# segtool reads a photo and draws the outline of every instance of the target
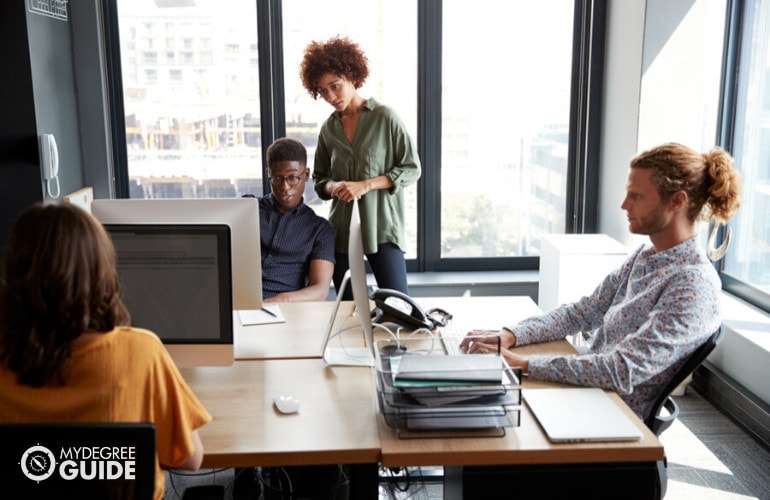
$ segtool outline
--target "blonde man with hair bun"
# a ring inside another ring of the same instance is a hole
[[[598,387],[616,392],[642,420],[650,413],[655,399],[686,360],[721,325],[720,302],[721,283],[717,273],[696,237],[696,222],[713,218],[725,224],[740,207],[740,177],[729,154],[718,148],[702,154],[680,144],[667,143],[644,152],[631,160],[622,209],[626,211],[630,233],[648,235],[650,243],[634,251],[620,268],[609,274],[591,295],[542,315],[503,328],[500,333],[505,358],[511,366],[519,367],[532,378],[576,385]],[[509,351],[512,346],[557,340],[580,332],[590,333],[594,339],[585,354],[549,356],[545,355],[521,356]],[[496,339],[474,341],[468,336],[461,345],[468,352],[483,352],[496,347]]]

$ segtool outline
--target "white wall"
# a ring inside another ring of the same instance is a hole
[[[718,368],[730,376],[767,404],[770,404],[770,371],[770,315],[734,297],[725,294],[722,301],[724,324],[726,330],[724,339],[708,359]]]
[[[607,234],[630,248],[638,246],[628,230],[625,213],[619,208],[623,200],[629,161],[636,154],[637,146],[644,32],[645,0],[617,0],[608,2],[604,91],[599,189],[598,222],[598,232]]]
[[[643,150],[667,142],[679,142],[700,151],[706,151],[715,145],[719,100],[723,29],[727,0],[631,0],[625,1],[615,0],[608,3],[607,51],[605,65],[605,98],[603,105],[602,144],[599,216],[599,229],[633,249],[648,240],[644,237],[631,235],[626,228],[625,213],[620,209],[630,159]]]

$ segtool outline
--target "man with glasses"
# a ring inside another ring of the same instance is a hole
[[[328,298],[334,267],[334,233],[331,224],[303,203],[306,181],[311,177],[307,164],[307,153],[303,144],[296,140],[288,138],[278,138],[267,149],[267,173],[272,192],[259,199],[260,207],[261,254],[263,297],[265,302],[322,301]]]
[[[304,203],[303,195],[310,172],[307,166],[307,150],[301,142],[288,138],[278,138],[269,146],[266,153],[268,166],[266,174],[270,182],[271,192],[260,198],[260,227],[263,300],[269,302],[323,301],[327,299],[330,289],[335,260],[333,226],[324,218],[319,216]],[[236,468],[233,495],[234,499],[259,497],[261,490],[256,468]]]

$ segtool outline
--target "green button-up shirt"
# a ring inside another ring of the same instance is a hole
[[[392,180],[393,187],[386,190],[373,190],[365,194],[358,202],[360,214],[364,253],[376,253],[378,243],[393,243],[405,250],[404,223],[405,214],[403,188],[417,181],[421,174],[421,165],[414,145],[403,123],[394,111],[369,98],[363,108],[352,144],[347,140],[338,112],[334,112],[321,127],[315,154],[313,178],[316,192],[321,199],[330,199],[324,188],[328,181],[360,181],[385,175]],[[334,198],[328,218],[335,229],[335,251],[347,254],[352,203],[344,202]]]

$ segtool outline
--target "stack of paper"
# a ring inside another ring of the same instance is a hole
[[[378,368],[378,392],[381,408],[388,424],[400,430],[460,430],[499,429],[518,424],[518,411],[512,412],[506,407],[520,405],[519,381],[499,355],[436,355],[404,354],[399,356],[381,358]]]
[[[503,365],[499,356],[481,355],[414,355],[406,354],[401,357],[396,369],[394,369],[396,382],[405,381],[476,383],[500,383],[502,379]]]

